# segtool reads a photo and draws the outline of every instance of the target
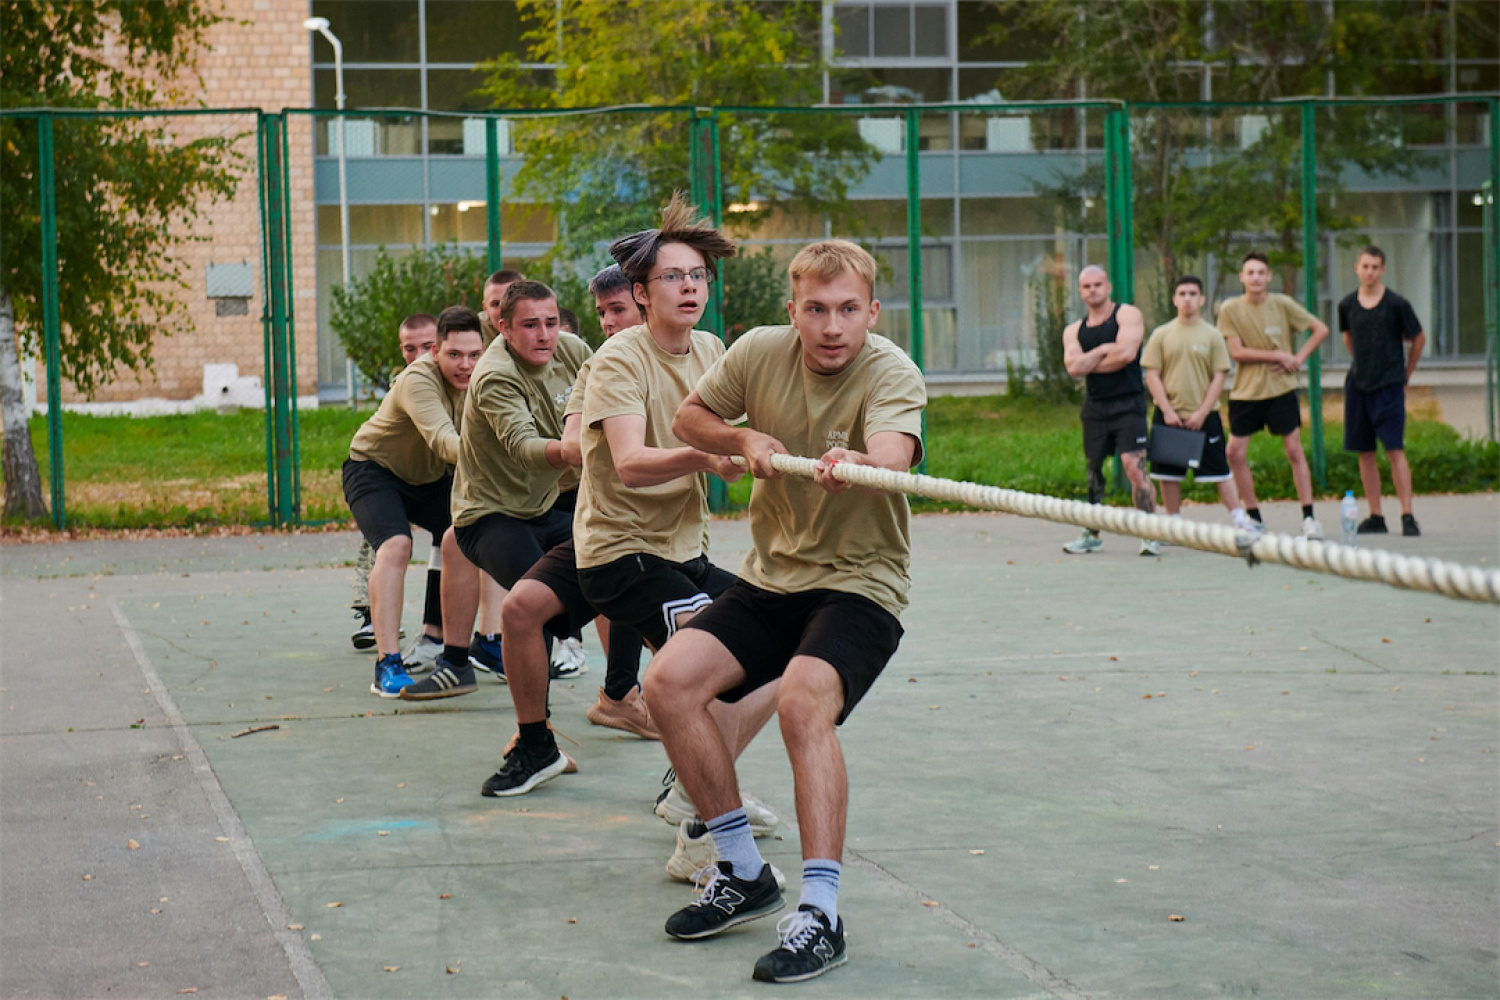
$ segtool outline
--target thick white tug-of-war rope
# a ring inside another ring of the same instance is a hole
[[[848,463],[836,463],[832,476],[849,484],[1054,521],[1243,558],[1251,564],[1269,562],[1342,577],[1383,583],[1399,588],[1431,592],[1457,599],[1500,604],[1500,572],[1438,560],[1271,533],[1256,534],[1226,525],[1211,524],[1023,492]],[[785,474],[813,478],[817,464],[815,459],[775,453],[771,465]]]

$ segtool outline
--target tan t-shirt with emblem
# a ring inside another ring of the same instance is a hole
[[[374,461],[411,485],[424,485],[441,479],[458,457],[461,420],[465,399],[465,390],[456,389],[444,379],[435,357],[424,354],[397,375],[379,408],[357,431],[351,443],[349,457],[357,461]]]
[[[790,326],[760,327],[744,333],[697,385],[699,396],[712,411],[728,419],[745,412],[750,427],[775,437],[794,455],[816,458],[837,447],[866,452],[870,435],[891,431],[910,434],[917,442],[913,463],[921,459],[922,414],[926,399],[923,375],[901,350],[886,338],[871,333],[855,361],[835,375],[818,375],[806,368],[796,330]],[[779,594],[826,589],[862,595],[896,616],[907,604],[910,553],[909,508],[905,494],[882,495],[853,490],[832,496],[809,479],[790,476],[755,481],[749,506],[753,546],[739,573],[748,583]]]
[[[1238,337],[1243,346],[1254,350],[1294,352],[1293,335],[1310,329],[1316,318],[1289,296],[1272,292],[1263,303],[1253,304],[1243,295],[1229,299],[1220,307],[1218,327],[1225,338]],[[1296,390],[1298,383],[1297,373],[1273,371],[1265,362],[1239,362],[1230,396],[1231,400],[1257,400],[1274,398]]]
[[[1182,416],[1189,416],[1201,406],[1215,373],[1229,370],[1231,362],[1225,339],[1220,331],[1200,318],[1188,323],[1175,319],[1155,329],[1148,340],[1142,354],[1141,363],[1144,368],[1159,370],[1171,408]]]
[[[546,457],[547,442],[561,439],[564,411],[576,374],[590,353],[582,339],[562,333],[552,360],[542,367],[520,363],[503,338],[497,338],[479,359],[470,382],[452,494],[453,523],[460,526],[470,524],[489,514],[498,513],[521,519],[532,519],[550,510],[558,495],[564,470],[553,467]]]
[[[684,476],[656,486],[628,488],[620,481],[603,424],[606,418],[632,415],[646,418],[645,446],[666,449],[684,446],[672,432],[672,421],[679,406],[711,366],[726,352],[722,342],[710,332],[692,331],[689,353],[677,356],[660,349],[644,324],[620,332],[608,340],[588,363],[582,410],[583,474],[574,524],[574,540],[579,568],[600,567],[631,553],[650,553],[672,562],[685,562],[703,554],[708,514],[706,473]]]

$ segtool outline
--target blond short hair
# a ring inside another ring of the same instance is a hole
[[[877,273],[877,263],[871,254],[856,244],[842,239],[832,239],[810,244],[797,253],[788,268],[794,299],[802,279],[808,277],[828,281],[833,280],[850,270],[865,281],[872,301]]]

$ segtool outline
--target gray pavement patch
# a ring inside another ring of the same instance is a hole
[[[173,698],[152,664],[134,629],[116,601],[111,598],[109,607],[152,693],[178,738],[199,782],[260,905],[265,918],[286,955],[291,969],[308,1000],[322,1000],[333,996],[331,989],[299,933],[288,928],[293,921],[282,897],[190,727],[183,718]]]

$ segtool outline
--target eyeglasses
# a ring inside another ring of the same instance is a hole
[[[654,277],[648,279],[648,281],[661,281],[670,287],[679,285],[686,281],[702,284],[711,284],[714,278],[713,272],[703,267],[698,267],[686,272],[675,269],[669,269]]]

